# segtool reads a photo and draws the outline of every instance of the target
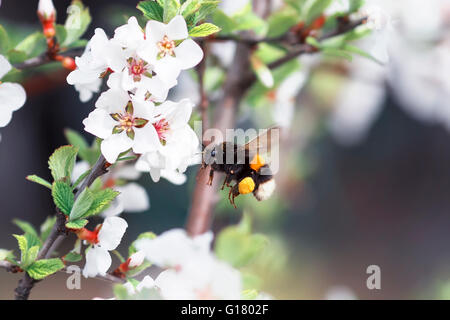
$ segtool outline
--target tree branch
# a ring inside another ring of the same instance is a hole
[[[14,68],[21,70],[40,66],[48,63],[55,62],[56,60],[55,61],[47,51],[39,56],[32,58],[31,58],[20,63],[14,64]],[[74,57],[79,56],[83,53],[84,49],[85,48],[77,48],[66,51],[62,55],[62,56],[76,58]]]
[[[42,259],[50,257],[52,253],[59,245],[66,236],[67,234],[65,226],[66,220],[65,215],[56,210],[57,220],[50,234],[44,243],[38,254],[37,259]],[[107,163],[103,155],[102,154],[94,165],[90,173],[83,182],[75,195],[75,199],[79,196],[84,189],[92,184],[94,180],[107,172]],[[26,273],[25,273],[23,278],[19,280],[18,286],[15,290],[15,300],[27,300],[34,285],[37,281],[33,279]]]

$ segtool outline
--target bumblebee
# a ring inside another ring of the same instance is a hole
[[[274,127],[267,130],[255,138],[244,145],[239,145],[232,142],[223,142],[219,144],[210,144],[206,146],[203,152],[202,168],[210,167],[208,185],[212,185],[215,171],[222,172],[226,175],[222,187],[222,191],[226,186],[230,188],[228,197],[231,204],[236,208],[235,198],[241,194],[246,194],[253,193],[254,197],[259,201],[268,199],[274,191],[276,186],[273,175],[268,164],[264,160],[263,155],[270,152],[274,133],[278,128]],[[234,185],[230,184],[236,182]]]

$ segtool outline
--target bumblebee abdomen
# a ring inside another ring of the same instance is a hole
[[[259,185],[253,192],[253,193],[255,197],[258,201],[262,201],[268,199],[273,193],[276,187],[276,185],[275,181],[272,176],[271,179],[259,183]]]

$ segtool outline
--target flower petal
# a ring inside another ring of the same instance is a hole
[[[146,191],[143,187],[136,183],[129,183],[124,186],[118,188],[119,193],[120,191],[120,196],[125,212],[139,212],[146,211],[150,206],[149,198]]]
[[[182,69],[184,70],[192,68],[198,64],[202,60],[204,55],[203,51],[199,45],[195,41],[191,39],[186,39],[179,45],[175,48],[175,52],[176,58],[179,62]]]
[[[153,20],[151,20],[147,22],[146,29],[146,39],[154,44],[157,42],[162,40],[167,31],[166,30],[167,26],[163,23]]]
[[[86,257],[86,262],[85,266],[83,270],[83,276],[87,278],[90,277],[94,277],[98,275],[105,275],[111,265],[112,261],[111,257],[108,251],[101,247],[95,246],[87,250]]]
[[[10,63],[6,58],[5,56],[1,55],[0,56],[0,79],[4,77],[12,68],[11,64]]]
[[[102,141],[101,146],[101,151],[106,160],[110,163],[114,163],[119,155],[121,153],[129,149],[133,146],[133,141],[128,137],[125,132],[117,134],[111,134],[109,137]]]
[[[135,136],[133,142],[133,151],[138,154],[141,154],[157,150],[160,144],[159,138],[157,133],[154,127],[151,123],[147,123],[143,128],[134,128]]]
[[[128,226],[127,222],[123,218],[117,217],[107,217],[104,221],[98,235],[98,240],[99,240],[98,244],[102,249],[110,251],[116,249],[120,243],[123,236]]]
[[[182,15],[177,15],[168,23],[167,28],[167,36],[168,36],[170,40],[177,40],[186,39],[188,36],[188,31],[186,23]]]
[[[121,90],[109,89],[109,90],[101,94],[95,105],[97,108],[101,108],[105,110],[109,113],[123,113],[128,102],[129,102],[130,98],[126,91]]]
[[[88,117],[83,120],[83,125],[85,126],[84,130],[102,139],[105,139],[112,135],[112,131],[116,123],[111,117],[108,112],[103,109],[96,109],[90,113]]]
[[[24,104],[26,100],[26,93],[24,89],[20,84],[14,83],[7,83],[9,82],[0,84],[0,106],[3,108],[7,108],[11,110],[11,111],[15,111],[21,108]]]

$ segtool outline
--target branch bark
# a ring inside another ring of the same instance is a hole
[[[53,252],[57,248],[67,235],[65,225],[66,220],[64,215],[57,210],[56,212],[57,216],[57,220],[51,232],[38,254],[37,259],[42,259],[49,258]],[[79,196],[84,189],[92,184],[94,180],[107,172],[107,163],[102,154],[100,156],[90,173],[82,183],[75,195],[75,199]],[[19,280],[18,286],[15,290],[15,300],[27,300],[32,289],[38,281],[33,279],[26,273],[25,273],[22,279]]]

